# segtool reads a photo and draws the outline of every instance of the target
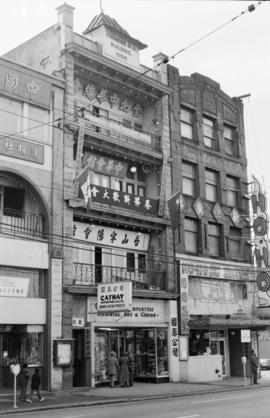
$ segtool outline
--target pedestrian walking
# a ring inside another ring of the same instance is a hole
[[[123,352],[119,360],[120,374],[119,378],[121,387],[128,387],[129,385],[129,361],[128,354],[124,352]]]
[[[134,379],[135,373],[135,361],[134,354],[130,351],[128,355],[129,360],[128,364],[129,374],[129,378],[130,386],[133,386]]]
[[[251,369],[253,378],[253,382],[254,384],[258,384],[258,374],[259,360],[254,350],[251,350]]]
[[[31,379],[31,400],[35,391],[40,402],[42,402],[46,399],[42,397],[40,393],[40,385],[41,381],[40,372],[40,368],[38,367],[36,367]]]
[[[21,388],[21,390],[19,398],[20,401],[28,403],[32,403],[32,402],[27,396],[27,385],[30,377],[27,363],[23,363],[21,367],[20,374],[19,372],[18,379],[19,377],[18,382]]]
[[[114,388],[115,382],[117,379],[118,370],[119,366],[118,360],[116,357],[116,353],[113,351],[111,351],[110,356],[108,362],[108,373],[110,380],[110,386]]]

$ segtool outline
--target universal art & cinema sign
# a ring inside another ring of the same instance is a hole
[[[125,311],[130,311],[132,307],[132,281],[122,282],[111,283],[105,284],[98,284],[97,295],[97,311],[100,312]]]

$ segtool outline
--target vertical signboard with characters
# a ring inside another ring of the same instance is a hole
[[[261,191],[261,186],[257,179],[253,176],[253,189],[251,199],[252,207],[254,216],[253,227],[255,248],[254,253],[256,264],[259,270],[256,278],[258,290],[258,307],[266,307],[270,306],[270,273],[268,255],[268,240],[267,236],[268,232],[268,220],[266,204],[266,195]]]

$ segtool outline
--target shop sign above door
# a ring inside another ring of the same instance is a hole
[[[250,343],[251,340],[250,331],[249,329],[244,329],[242,330],[241,328],[241,343]]]
[[[105,284],[98,284],[97,295],[97,312],[113,312],[117,311],[121,312],[126,311],[130,311],[132,307],[132,284],[131,280],[126,282],[122,282]]]

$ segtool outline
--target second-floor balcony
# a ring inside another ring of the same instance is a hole
[[[141,270],[137,269],[130,269],[121,267],[101,265],[95,264],[73,263],[73,281],[74,285],[91,286],[95,286],[99,283],[112,283],[122,281],[131,281],[134,290],[140,289],[145,290],[165,290],[165,272],[160,270],[150,269]]]
[[[0,233],[8,235],[23,236],[28,236],[35,237],[44,238],[44,217],[39,214],[20,211],[16,211],[11,209],[0,210]]]

